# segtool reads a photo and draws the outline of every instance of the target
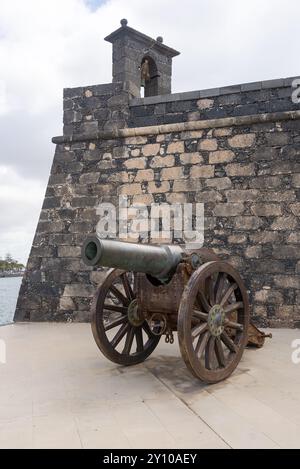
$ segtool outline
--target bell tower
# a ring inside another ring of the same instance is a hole
[[[163,44],[163,38],[158,36],[156,40],[128,26],[127,19],[122,19],[120,28],[108,35],[105,40],[113,44],[112,65],[113,82],[123,82],[133,97],[141,97],[141,87],[144,87],[144,96],[153,96],[167,94],[171,94],[172,60],[179,52]]]

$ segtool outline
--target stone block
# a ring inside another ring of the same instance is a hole
[[[128,145],[145,145],[147,142],[147,138],[143,136],[135,136],[133,137],[126,137],[125,140],[125,144]]]
[[[283,146],[288,144],[290,140],[290,137],[288,133],[280,132],[275,132],[273,133],[266,133],[265,137],[268,145],[273,146]]]
[[[265,231],[257,233],[252,234],[252,232],[249,236],[249,238],[252,243],[260,244],[273,243],[271,244],[278,242],[281,238],[280,239],[280,234],[278,232],[270,231]]]
[[[251,159],[255,160],[256,161],[274,161],[277,157],[278,159],[278,154],[279,152],[277,148],[273,147],[257,147],[251,157]]]
[[[258,258],[262,257],[262,247],[260,246],[249,246],[245,251],[245,256],[249,258]]]
[[[195,121],[200,120],[200,112],[198,111],[195,111],[188,113],[188,117],[187,115],[188,121]]]
[[[66,297],[92,297],[95,291],[93,286],[89,285],[85,285],[80,283],[77,284],[73,283],[74,284],[67,285],[65,286],[63,296]]]
[[[209,203],[214,202],[212,203],[217,203],[222,201],[222,195],[218,192],[215,190],[211,189],[209,190],[202,190],[196,193],[195,197],[195,201],[198,202],[205,203]]]
[[[82,184],[94,184],[98,182],[100,175],[100,173],[98,172],[91,172],[89,173],[85,173],[81,175],[79,179],[81,185]]]
[[[242,202],[252,201],[256,200],[259,194],[259,191],[254,189],[244,190],[240,190],[237,189],[233,190],[229,190],[225,192],[225,196],[226,196],[228,202],[239,202],[244,201]]]
[[[124,162],[124,166],[128,169],[144,169],[146,166],[147,161],[145,157],[142,157],[138,158],[133,158],[129,159]]]
[[[98,270],[96,271],[94,271],[90,272],[90,280],[93,284],[98,285],[100,285],[105,279],[107,275],[107,271],[105,270],[102,271]]]
[[[220,88],[212,88],[208,89],[202,90],[200,92],[200,98],[202,98],[218,96],[220,95]]]
[[[297,220],[295,217],[291,216],[283,216],[275,219],[271,226],[271,229],[275,231],[277,230],[281,230],[286,231],[295,229],[297,225]]]
[[[228,164],[225,169],[227,176],[235,177],[236,176],[254,176],[255,174],[255,164],[253,163],[248,164],[232,163],[233,164]]]
[[[195,166],[191,167],[190,172],[190,177],[193,178],[213,178],[214,176],[214,166],[208,165],[204,165],[200,166]]]
[[[167,153],[169,154],[180,153],[184,153],[184,142],[182,141],[176,141],[169,143],[169,144],[167,148]]]
[[[245,234],[237,233],[239,234],[235,234],[228,236],[228,241],[229,245],[232,244],[245,244],[247,241],[247,237]]]
[[[132,157],[136,157],[140,156],[141,150],[138,148],[134,149],[130,151],[130,156]]]
[[[228,140],[229,145],[234,148],[242,148],[251,147],[254,143],[256,138],[254,133],[250,133],[248,134],[240,134],[230,138]]]
[[[273,250],[273,257],[276,259],[300,259],[300,251],[299,246],[283,245],[274,245]]]
[[[135,182],[149,181],[153,181],[154,179],[154,171],[151,169],[141,169],[140,171],[139,169],[134,179]]]
[[[243,214],[244,209],[244,204],[240,203],[223,203],[215,206],[213,213],[215,216],[222,217],[232,217]]]
[[[283,303],[283,295],[279,291],[275,291],[272,289],[263,289],[256,292],[255,293],[255,301],[262,303],[281,304]]]
[[[127,184],[119,186],[117,191],[118,193],[118,195],[137,195],[142,193],[141,184],[139,183],[134,183],[130,184]]]
[[[149,206],[154,202],[153,195],[151,194],[140,194],[142,195],[137,195],[133,196],[133,205],[138,204],[144,204],[148,206]]]
[[[173,186],[173,192],[196,192],[201,190],[202,186],[201,181],[198,179],[194,179],[188,178],[190,179],[175,180]]]
[[[275,190],[270,190],[268,191],[260,191],[258,196],[258,200],[260,201],[267,202],[281,202],[279,203],[291,202],[295,201],[296,197],[296,194],[294,190],[280,191],[281,190],[273,191]]]
[[[291,305],[280,305],[278,308],[277,313],[278,317],[282,319],[291,318],[294,316],[295,312],[295,306]]]
[[[201,129],[197,130],[193,130],[181,132],[180,137],[180,138],[184,140],[195,139],[200,139],[203,135],[203,130],[199,130]]]
[[[256,230],[261,227],[263,223],[261,219],[257,217],[245,216],[240,216],[235,218],[235,227],[240,230]]]
[[[205,181],[205,185],[208,187],[216,188],[218,190],[223,190],[228,189],[232,187],[232,183],[229,177],[216,177],[216,178],[208,179],[209,180]]]
[[[187,194],[183,193],[179,193],[178,192],[174,193],[171,193],[166,195],[166,199],[168,203],[173,204],[178,203],[183,204],[188,202]]]
[[[200,141],[198,145],[198,149],[204,151],[213,151],[217,150],[218,146],[217,141],[216,139],[205,139]]]
[[[153,168],[171,167],[174,166],[175,162],[175,159],[173,155],[164,156],[160,156],[158,155],[154,157],[153,157],[151,161],[150,162],[150,167]]]
[[[289,233],[287,240],[287,243],[296,244],[300,244],[300,232]]]
[[[190,164],[198,164],[203,162],[203,158],[201,154],[197,152],[192,152],[190,153],[184,153],[180,155],[180,161],[183,165]]]
[[[214,101],[213,99],[203,98],[204,99],[199,99],[197,102],[197,107],[201,110],[209,109],[213,107],[214,103]]]
[[[300,275],[297,276],[293,275],[275,275],[274,278],[274,282],[276,287],[287,289],[293,289],[300,290]]]
[[[300,202],[296,202],[298,203],[291,204],[289,207],[290,210],[293,214],[294,215],[298,217],[300,217]]]
[[[294,174],[292,177],[292,185],[297,188],[300,188],[300,174]]]
[[[107,177],[106,181],[109,182],[113,184],[122,183],[132,182],[134,178],[134,172],[121,171],[119,172],[113,173]]]
[[[68,296],[63,296],[60,298],[60,302],[59,306],[60,310],[74,310],[75,308],[75,304],[72,298]]]
[[[271,217],[278,216],[282,215],[282,209],[280,205],[278,204],[256,204],[251,207],[251,211],[254,215],[262,217]]]
[[[278,176],[261,176],[259,177],[253,178],[249,183],[250,188],[261,189],[261,190],[278,189],[280,186],[281,182],[281,178]]]
[[[230,150],[218,150],[220,151],[215,151],[209,154],[209,163],[212,164],[218,164],[231,162],[234,158],[235,157],[234,153]]]
[[[154,181],[150,181],[148,184],[148,191],[150,194],[155,193],[164,193],[169,192],[170,188],[170,185],[168,181],[163,181],[158,184],[157,185]]]
[[[158,154],[160,149],[160,144],[156,143],[154,144],[147,144],[142,147],[142,152],[144,156],[154,156]]]
[[[232,134],[232,128],[228,127],[223,127],[225,128],[218,128],[213,131],[214,138],[215,137],[223,137],[228,136]]]
[[[81,247],[79,246],[70,246],[64,245],[62,246],[58,246],[58,257],[65,257],[76,258],[81,257]]]
[[[117,146],[119,147],[114,147],[112,152],[113,154],[113,158],[128,158],[129,156],[129,151],[128,147],[124,146]]]
[[[171,180],[183,178],[184,178],[188,177],[184,175],[182,167],[175,167],[171,168],[163,168],[161,172],[161,179],[162,181],[167,180]]]

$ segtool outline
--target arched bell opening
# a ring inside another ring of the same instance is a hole
[[[154,96],[158,95],[158,80],[159,76],[156,64],[154,60],[149,56],[144,56],[142,60],[140,70],[141,68],[141,96],[144,97]]]

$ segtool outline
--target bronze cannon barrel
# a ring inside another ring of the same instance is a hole
[[[82,253],[82,258],[86,265],[93,266],[100,266],[114,268],[118,268],[123,270],[144,273],[163,281],[167,280],[182,259],[184,251],[179,245],[158,245],[140,244],[99,238],[95,235],[87,238],[83,244]]]

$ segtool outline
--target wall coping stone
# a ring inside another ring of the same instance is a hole
[[[298,78],[300,77],[289,77],[287,78],[275,79],[228,86],[194,91],[184,92],[164,95],[145,97],[147,98],[135,98],[130,100],[129,105],[131,107],[148,105],[162,103],[197,99],[224,95],[250,91],[255,91],[264,89],[281,88],[290,87],[294,79]]]
[[[175,123],[151,126],[130,128],[123,128],[106,131],[102,131],[80,134],[76,134],[72,136],[57,136],[52,138],[52,142],[55,144],[63,144],[77,142],[82,142],[94,140],[108,140],[122,138],[141,136],[162,134],[213,128],[217,128],[248,125],[259,123],[272,122],[276,122],[288,120],[296,120],[300,119],[300,110],[295,111],[289,111],[242,116],[229,117],[223,118],[203,120]]]

